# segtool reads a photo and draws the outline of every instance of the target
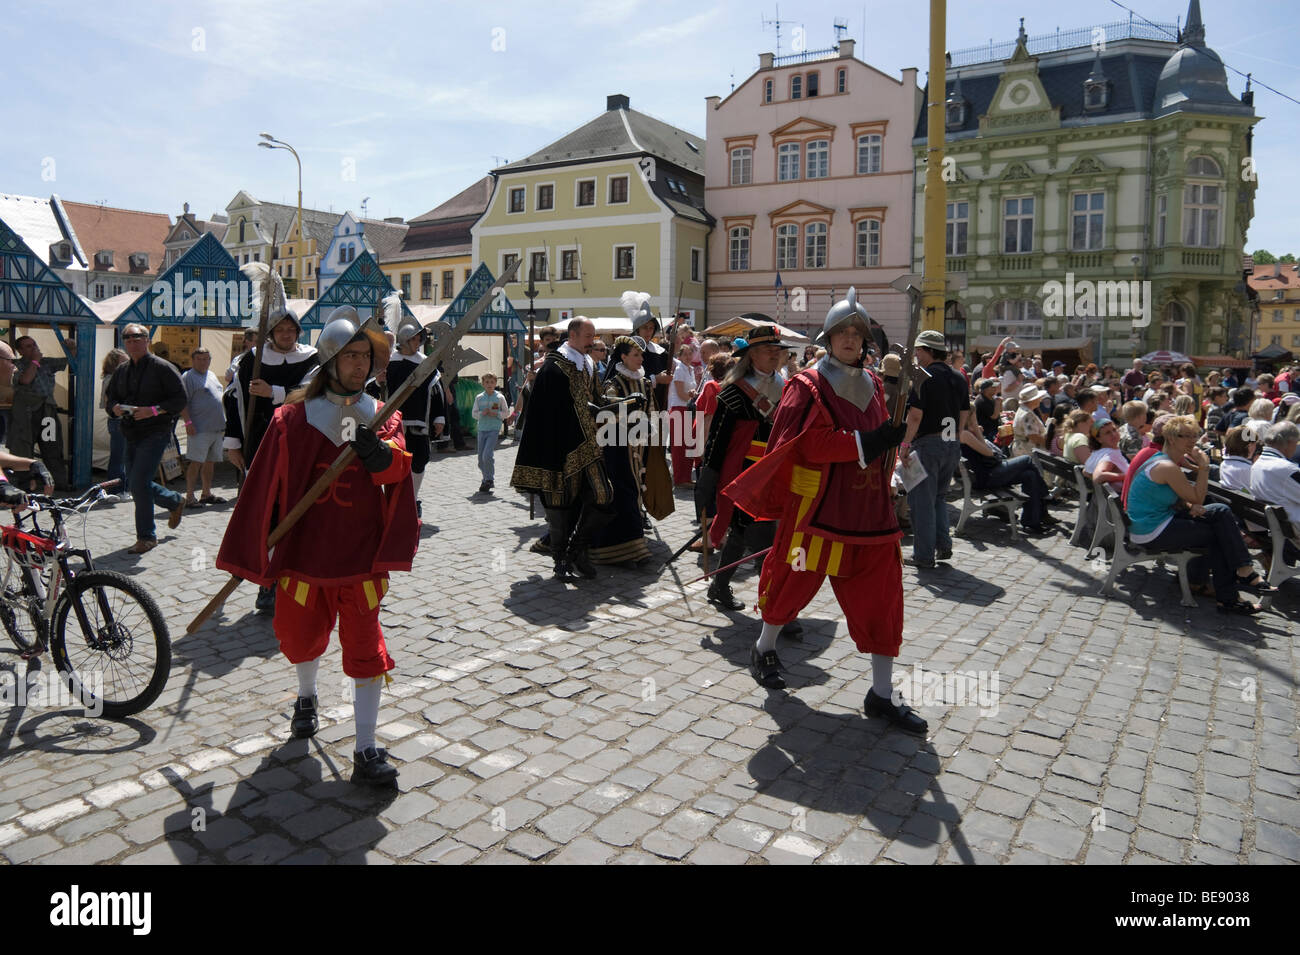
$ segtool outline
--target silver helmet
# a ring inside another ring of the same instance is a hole
[[[338,352],[350,343],[360,340],[368,341],[371,347],[372,360],[371,371],[387,366],[390,353],[390,346],[381,324],[375,319],[362,322],[355,308],[351,306],[340,306],[332,311],[316,343],[317,355],[322,367],[331,378],[336,378],[333,361]]]
[[[870,316],[864,307],[857,300],[855,287],[850,287],[845,298],[834,304],[827,313],[823,329],[816,340],[816,345],[829,346],[830,334],[849,325],[857,327],[866,341],[871,339]]]
[[[412,339],[424,332],[424,328],[414,316],[403,316],[396,330],[396,340],[399,345],[403,345]]]

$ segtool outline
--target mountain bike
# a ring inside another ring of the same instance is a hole
[[[80,514],[83,528],[90,510],[118,480],[93,486],[79,497],[57,500],[38,494],[28,494],[26,507],[16,512],[14,524],[0,527],[0,552],[5,560],[0,582],[0,624],[26,660],[41,656],[48,648],[55,664],[58,684],[91,714],[116,719],[133,714],[151,705],[167,683],[171,661],[170,639],[166,621],[150,594],[137,582],[119,573],[95,569],[89,549],[71,547],[63,515]],[[43,528],[37,518],[42,512],[51,518],[49,525]]]

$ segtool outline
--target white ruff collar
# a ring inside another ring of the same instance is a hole
[[[561,345],[559,351],[563,356],[574,364],[584,369],[589,373],[594,372],[594,363],[592,358],[588,355],[579,352],[567,342]]]
[[[616,364],[616,371],[621,375],[630,379],[639,381],[643,379],[645,374],[643,368],[638,368],[635,372],[627,368],[621,361]]]

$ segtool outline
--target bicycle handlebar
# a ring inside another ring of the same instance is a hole
[[[40,494],[30,493],[26,496],[28,500],[27,509],[33,511],[52,509],[69,510],[76,510],[84,505],[94,498],[101,496],[109,490],[115,488],[121,484],[121,479],[114,479],[98,484],[92,485],[80,496],[76,498],[54,499]]]

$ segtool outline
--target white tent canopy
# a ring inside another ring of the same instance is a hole
[[[598,335],[632,335],[631,319],[625,316],[618,317],[590,317]],[[574,319],[565,319],[544,327],[563,332]]]

